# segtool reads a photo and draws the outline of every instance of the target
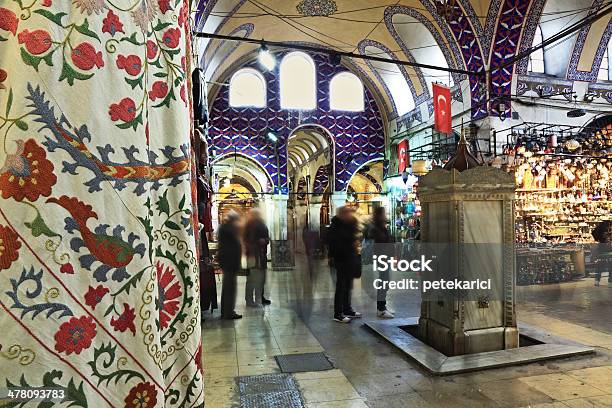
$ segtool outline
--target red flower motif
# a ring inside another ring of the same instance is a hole
[[[113,36],[118,32],[124,33],[123,25],[120,20],[118,16],[114,14],[112,10],[109,10],[106,17],[103,20],[103,24],[102,31],[109,33]]]
[[[158,288],[158,299],[156,299],[156,305],[160,315],[160,324],[161,328],[167,328],[170,320],[178,312],[180,301],[178,299],[182,294],[179,282],[175,280],[174,270],[167,266],[164,271],[164,265],[159,262],[156,265]],[[169,285],[174,281],[173,285]]]
[[[114,316],[111,320],[111,326],[113,326],[116,331],[125,332],[128,328],[135,336],[135,327],[134,322],[135,316],[134,309],[129,307],[130,304],[124,303],[124,311],[116,320]]]
[[[183,27],[188,20],[189,10],[189,2],[183,2],[183,5],[181,9],[179,14],[178,21],[179,26]]]
[[[56,342],[55,346],[55,350],[59,352],[66,352],[67,355],[74,353],[78,354],[91,346],[92,340],[96,334],[96,326],[93,320],[90,316],[83,316],[79,318],[73,316],[69,321],[62,324],[54,337]]]
[[[176,48],[179,44],[179,42],[181,35],[180,29],[176,28],[170,28],[163,34],[162,39],[163,44],[168,48]]]
[[[15,36],[18,26],[19,20],[14,12],[3,7],[0,7],[0,29],[11,32]]]
[[[149,98],[153,101],[154,101],[159,98],[159,99],[163,98],[167,95],[168,91],[168,86],[165,82],[161,81],[156,81],[152,86],[151,92],[150,90],[149,93]]]
[[[52,0],[43,0],[42,3],[43,6],[46,7],[51,7],[52,5]]]
[[[64,263],[60,268],[60,272],[66,274],[74,274],[74,269],[71,263]]]
[[[124,400],[126,404],[124,408],[155,408],[157,401],[157,392],[155,388],[152,384],[148,382],[138,384],[131,389],[129,393]]]
[[[151,40],[148,40],[146,44],[147,50],[147,58],[150,60],[154,59],[157,56],[159,48],[155,42]]]
[[[18,259],[18,251],[22,244],[18,241],[18,237],[14,230],[7,226],[0,225],[0,270],[8,269],[13,262]]]
[[[158,4],[161,12],[164,14],[168,11],[170,10],[170,0],[158,0]]]
[[[3,83],[7,78],[8,75],[6,71],[2,69],[0,69],[0,89],[6,89],[5,85]]]
[[[97,52],[94,46],[87,42],[83,42],[73,49],[71,56],[73,63],[80,69],[86,71],[91,70],[95,66],[101,68],[105,65],[102,56],[102,52]]]
[[[90,285],[88,291],[85,296],[86,305],[90,306],[94,310],[104,297],[110,290],[102,285],[98,285],[95,289]]]
[[[142,62],[140,58],[136,55],[130,55],[126,56],[122,55],[119,55],[116,64],[119,69],[124,69],[129,75],[134,76],[138,75],[142,68]]]
[[[120,120],[124,122],[130,122],[135,118],[136,114],[136,108],[135,103],[132,99],[128,98],[124,98],[117,104],[111,104],[109,108],[109,114],[112,121],[116,121]]]
[[[44,149],[39,146],[33,139],[28,139],[25,143],[21,140],[17,141],[17,149],[15,153],[7,155],[4,166],[0,170],[0,189],[4,199],[12,197],[17,201],[22,201],[25,197],[30,201],[36,201],[41,195],[47,197],[51,194],[52,186],[56,183],[57,179],[53,173],[54,167],[52,163],[46,159],[46,154]]]
[[[185,106],[187,106],[186,91],[186,87],[184,83],[180,91],[180,96],[183,101],[185,104]]]
[[[18,40],[19,44],[24,44],[27,51],[31,54],[35,55],[39,55],[44,53],[49,50],[52,44],[52,41],[49,33],[43,30],[35,30],[31,32],[27,29],[18,34]]]

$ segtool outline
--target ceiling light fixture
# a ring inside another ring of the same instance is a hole
[[[268,132],[267,137],[269,141],[275,144],[278,142],[278,138],[274,133],[270,132]]]
[[[260,47],[258,59],[260,64],[269,71],[271,71],[275,68],[276,64],[276,59],[270,51],[265,44]]]

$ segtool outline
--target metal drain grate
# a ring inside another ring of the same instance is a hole
[[[290,375],[284,374],[265,374],[267,375],[249,376],[238,377],[238,382],[240,393],[241,395],[288,391],[297,389],[297,385],[294,379]]]
[[[302,408],[304,407],[301,400],[299,391],[295,390],[290,391],[274,392],[260,394],[246,395],[241,395],[240,401],[241,403],[241,408]]]
[[[304,408],[295,378],[287,374],[265,374],[267,375],[249,376],[238,377],[237,381],[240,394],[240,400],[241,408],[276,408],[280,407],[287,408]]]
[[[290,373],[305,372],[330,370],[334,368],[333,364],[332,364],[324,353],[305,353],[303,354],[299,354],[279,355],[275,356],[278,365],[283,373]]]

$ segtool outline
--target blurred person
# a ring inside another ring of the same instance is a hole
[[[600,286],[601,277],[603,272],[608,272],[608,286],[612,288],[612,221],[607,220],[599,223],[593,230],[592,235],[595,240],[598,244],[594,246],[591,255],[596,263],[596,267],[595,286]]]
[[[351,292],[353,284],[353,279],[360,274],[360,265],[357,247],[358,223],[354,214],[354,210],[346,206],[338,208],[337,215],[332,218],[328,236],[329,249],[329,253],[331,264],[335,267],[337,275],[334,302],[334,320],[343,323],[349,323],[352,319],[361,317],[361,313],[354,311],[351,305]]]
[[[393,244],[395,240],[394,240],[387,225],[386,209],[381,206],[375,208],[370,221],[366,226],[364,230],[364,239],[369,241],[373,244],[375,248],[386,251],[386,250],[392,250],[385,245],[375,245],[378,244]],[[394,318],[393,312],[387,309],[386,299],[387,291],[386,286],[385,289],[377,289],[377,317],[384,319],[389,319]],[[385,281],[389,280],[389,271],[379,271],[379,278]]]
[[[267,266],[267,249],[270,241],[268,229],[259,210],[254,209],[249,212],[244,233],[244,240],[249,271],[247,278],[245,292],[245,298],[247,306],[254,307],[260,304],[265,305],[271,304],[271,301],[265,298],[264,294]]]
[[[218,231],[218,260],[223,272],[221,303],[221,318],[230,320],[243,318],[235,312],[237,281],[237,275],[241,267],[240,220],[240,216],[235,212],[230,212]]]

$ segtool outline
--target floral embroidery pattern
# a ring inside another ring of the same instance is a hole
[[[0,170],[0,188],[3,198],[7,198],[11,197],[18,201],[22,201],[25,197],[30,201],[36,201],[40,195],[45,196],[50,196],[52,186],[56,183],[57,177],[53,174],[54,167],[52,163],[47,159],[45,150],[38,145],[33,139],[28,139],[25,143],[19,139],[17,142],[17,149],[15,153],[7,155],[3,166]]]
[[[62,324],[54,337],[56,341],[55,348],[57,351],[70,355],[71,353],[80,354],[83,350],[87,349],[91,346],[92,341],[96,334],[96,326],[91,317],[87,316],[83,316],[79,318],[73,316],[69,321]]]
[[[7,269],[10,267],[13,262],[17,260],[19,255],[18,250],[20,249],[21,245],[17,238],[17,234],[13,230],[8,227],[0,225],[0,270]]]
[[[179,283],[175,279],[174,271],[169,267],[164,268],[164,264],[157,263],[156,267],[158,284],[158,297],[156,302],[159,313],[160,326],[163,328],[167,328],[172,317],[175,316],[179,308],[180,303],[178,299],[182,294]]]
[[[1,344],[23,344],[36,350],[36,364],[22,365],[17,358],[8,361],[8,369],[3,371],[6,386],[56,387],[66,391],[66,405],[85,407],[120,406],[146,408],[202,407],[204,402],[200,330],[198,263],[193,231],[198,229],[193,203],[190,109],[190,80],[189,3],[183,0],[135,0],[121,3],[108,0],[7,0],[0,5],[0,288],[0,325],[3,329]],[[40,403],[26,400],[26,406]]]

